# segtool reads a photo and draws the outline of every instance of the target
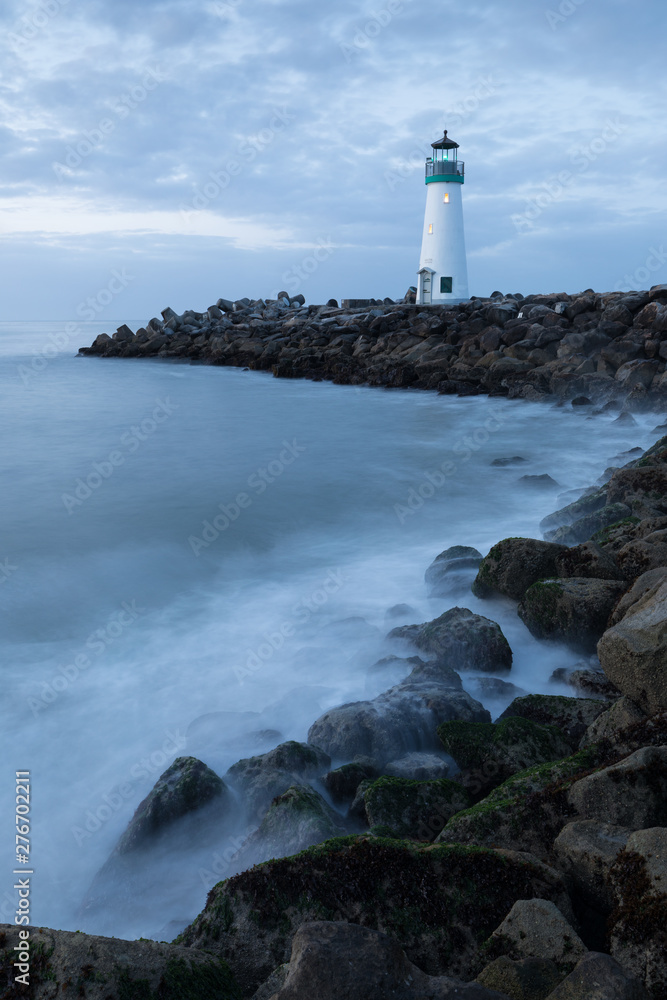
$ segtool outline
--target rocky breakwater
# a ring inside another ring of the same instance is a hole
[[[204,312],[187,311],[178,316],[170,307],[135,333],[124,325],[111,335],[101,333],[90,347],[81,347],[80,354],[107,357],[160,357],[270,371],[277,377],[323,379],[341,383],[432,389],[451,394],[488,394],[535,400],[553,396],[583,403],[624,403],[630,410],[659,409],[667,397],[667,285],[657,285],[646,291],[568,294],[504,295],[476,298],[456,306],[417,306],[411,290],[403,300],[351,300],[306,306],[303,296],[280,295],[277,301],[220,299]]]

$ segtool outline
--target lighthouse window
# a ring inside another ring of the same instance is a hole
[[[445,193],[444,196],[443,201],[445,204],[449,203],[449,193]]]
[[[429,224],[428,234],[433,234],[433,224]]]
[[[453,277],[441,277],[440,282],[440,293],[451,293],[453,285]]]

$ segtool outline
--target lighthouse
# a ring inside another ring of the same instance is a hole
[[[457,156],[458,144],[449,138],[446,130],[443,137],[432,144],[433,154],[426,159],[425,180],[427,191],[425,217],[418,276],[417,303],[422,305],[456,303],[469,298],[462,204],[462,188],[464,181],[464,164]]]

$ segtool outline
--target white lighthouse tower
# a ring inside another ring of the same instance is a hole
[[[467,300],[469,296],[462,205],[462,188],[464,181],[464,163],[457,158],[458,144],[449,138],[446,130],[442,139],[432,143],[433,155],[426,160],[426,176],[427,196],[421,252],[418,275],[417,303],[422,305],[454,303]]]

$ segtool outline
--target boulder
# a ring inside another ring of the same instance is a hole
[[[596,820],[579,820],[567,824],[560,832],[554,843],[553,851],[558,869],[567,873],[567,877],[577,895],[586,905],[603,914],[609,914],[614,904],[614,894],[609,884],[610,873],[618,855],[625,847],[631,832],[628,828]]]
[[[468,579],[472,580],[474,574],[482,559],[482,555],[477,549],[466,546],[453,546],[440,553],[426,571],[425,576],[429,597],[445,597],[464,586]]]
[[[476,796],[487,793],[512,775],[529,767],[568,757],[572,749],[557,727],[542,725],[524,718],[505,718],[496,724],[486,723],[446,722],[438,728],[438,735],[445,749],[454,759],[461,770],[460,782]]]
[[[312,787],[302,785],[291,787],[272,801],[258,829],[249,836],[231,860],[232,870],[239,871],[273,858],[292,855],[331,838],[343,835],[347,832],[342,819]]]
[[[610,882],[617,896],[617,906],[610,918],[610,951],[614,958],[626,969],[643,980],[649,995],[656,1000],[664,1000],[667,983],[667,836],[663,821],[659,828],[641,830],[629,836],[625,849],[618,857],[610,875]]]
[[[633,508],[647,495],[665,498],[667,494],[667,465],[640,465],[636,467],[616,470],[610,478],[607,489],[608,503],[612,504],[623,503]]]
[[[500,991],[513,1000],[546,1000],[563,979],[563,974],[554,962],[544,958],[530,958],[514,961],[506,956],[500,956],[488,965],[477,977],[477,982],[486,988]]]
[[[375,833],[385,836],[430,842],[438,835],[451,817],[471,804],[470,796],[459,783],[445,779],[423,780],[411,780],[387,776],[383,776],[367,786],[364,792],[364,805],[368,823]]]
[[[596,718],[589,726],[583,736],[580,743],[581,747],[606,739],[613,741],[617,732],[645,719],[647,714],[641,710],[638,705],[626,696],[622,696]]]
[[[588,728],[608,707],[605,702],[592,699],[536,694],[515,698],[500,716],[498,721],[516,717],[551,727],[556,727],[561,735],[562,740],[566,741],[570,752],[576,749]]]
[[[346,837],[315,847],[295,857],[267,862],[215,886],[209,894],[205,909],[179,939],[179,943],[208,949],[228,961],[245,995],[251,994],[278,966],[289,960],[291,941],[299,927],[314,920],[344,920],[375,930],[381,928],[402,946],[410,960],[428,975],[469,978],[476,965],[479,943],[489,936],[518,899],[546,898],[561,907],[568,902],[561,877],[543,864],[519,854],[466,848],[460,845],[422,846],[384,838]]]
[[[650,746],[639,749],[618,763],[595,772],[574,782],[567,793],[568,804],[583,818],[594,819],[634,830],[667,823],[667,746],[659,747]]]
[[[318,778],[329,769],[331,760],[327,753],[318,746],[289,741],[262,755],[241,760],[230,767],[225,776],[230,784],[240,792],[248,817],[260,820],[273,799],[287,791],[293,785],[304,784],[304,779]]]
[[[278,980],[279,988],[256,993],[252,1000],[372,1000],[390,997],[394,1000],[508,1000],[504,995],[477,983],[465,984],[447,977],[428,976],[409,960],[400,946],[394,939],[376,930],[341,921],[319,921],[302,924],[297,930],[292,941],[290,962]]]
[[[500,925],[495,929],[487,946],[492,954],[502,953],[513,959],[540,958],[554,962],[560,969],[570,972],[587,950],[579,936],[553,902],[542,898],[519,899]]]
[[[231,806],[229,793],[220,777],[202,762],[193,757],[182,757],[176,759],[170,767],[162,774],[149,794],[139,805],[126,830],[119,840],[114,853],[125,854],[145,845],[151,839],[157,836],[178,819],[214,802],[221,812]]]
[[[602,487],[596,491],[588,491],[581,497],[569,504],[544,518],[540,523],[541,531],[548,532],[566,525],[572,525],[583,517],[594,513],[604,507],[607,499],[606,494],[606,488]]]
[[[361,759],[353,761],[327,773],[322,780],[333,801],[341,804],[350,802],[354,799],[358,786],[366,779],[372,779],[378,776],[377,770],[370,759]]]
[[[626,592],[616,606],[610,618],[610,625],[615,625],[628,614],[640,610],[651,601],[663,583],[667,583],[667,565],[646,572],[637,578],[630,589]]]
[[[545,537],[554,542],[570,546],[591,539],[597,541],[596,533],[602,532],[631,516],[633,510],[625,503],[609,503],[594,512],[583,516],[571,524],[546,532]]]
[[[529,587],[537,581],[557,574],[556,558],[567,551],[565,546],[528,538],[508,538],[494,545],[488,554],[482,561],[476,578],[472,587],[473,593],[480,598],[487,597],[494,593],[499,593],[519,601]]]
[[[459,674],[442,664],[420,662],[405,680],[372,700],[347,704],[325,712],[310,728],[308,738],[337,759],[350,760],[359,755],[371,758],[377,768],[414,750],[438,750],[436,728],[442,722],[456,718],[472,721],[490,721],[490,716],[483,706],[464,691]]]
[[[419,625],[404,626],[391,630],[388,638],[404,640],[457,670],[476,670],[490,672],[510,670],[512,662],[512,651],[498,624],[467,609],[454,607],[433,621]]]
[[[634,976],[609,955],[590,951],[580,960],[575,968],[549,996],[547,1000],[650,1000],[641,981]]]
[[[555,560],[555,575],[562,577],[594,578],[608,580],[623,580],[623,575],[616,560],[611,553],[606,551],[594,541],[588,541],[571,548],[563,548]]]
[[[620,548],[616,556],[619,567],[623,575],[628,579],[633,580],[654,569],[664,569],[667,565],[667,530],[663,529],[649,534],[643,538],[632,539]]]
[[[20,946],[24,941],[19,935],[26,930],[14,925],[0,925],[0,938],[5,959],[0,967],[0,990],[4,999],[27,996],[35,1000],[50,1000],[55,996],[75,996],[98,1000],[151,1000],[158,997],[162,1000],[184,1000],[189,997],[214,998],[218,1000],[238,1000],[239,990],[227,965],[220,957],[197,949],[143,939],[130,941],[89,935],[80,931],[73,932],[29,927],[29,989],[15,982],[15,976],[21,974],[11,965],[15,955],[21,955]]]
[[[568,673],[566,681],[571,687],[580,693],[580,697],[589,697],[594,699],[613,700],[620,698],[620,692],[609,680],[601,669],[593,668],[577,668]]]
[[[622,619],[603,634],[598,644],[598,654],[605,673],[621,692],[630,698],[650,715],[667,707],[667,581],[642,600],[639,610],[631,609]]]
[[[541,580],[528,588],[518,608],[518,613],[524,623],[535,638],[558,640],[585,652],[593,652],[598,641],[604,632],[613,607],[625,589],[625,584],[618,581],[583,578]]]

